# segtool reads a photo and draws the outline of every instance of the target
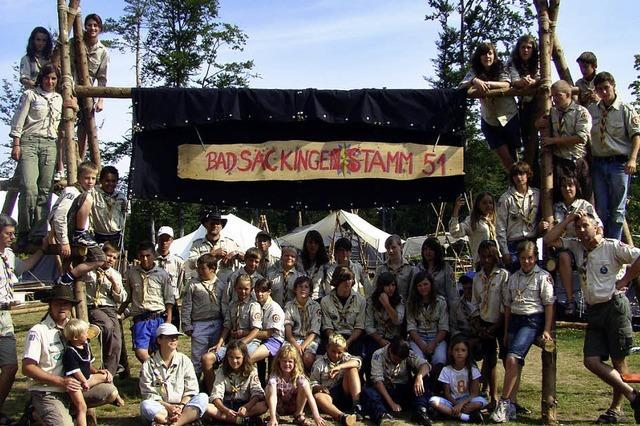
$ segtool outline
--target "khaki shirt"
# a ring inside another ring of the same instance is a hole
[[[41,68],[45,65],[50,63],[50,60],[43,60],[36,56],[34,62],[26,55],[21,58],[19,71],[20,73],[20,80],[25,79],[31,80],[34,84],[36,80]]]
[[[193,279],[186,288],[185,293],[183,297],[181,311],[181,321],[183,331],[193,331],[193,322],[198,321],[223,320],[221,298],[224,286],[215,276],[213,280],[203,281],[199,279]]]
[[[452,217],[449,222],[449,232],[453,238],[462,238],[468,236],[471,253],[474,263],[478,263],[480,259],[478,252],[479,247],[481,242],[487,240],[494,240],[497,245],[496,232],[496,228],[495,224],[490,224],[483,219],[485,218],[480,218],[474,230],[471,225],[471,218],[469,215],[463,222],[459,222],[459,217]]]
[[[356,329],[365,330],[366,300],[358,294],[351,293],[344,304],[341,303],[334,288],[330,294],[321,299],[322,319],[322,330],[332,330],[337,333],[349,335]]]
[[[285,315],[281,306],[270,298],[269,298],[262,307],[262,321],[261,330],[272,330],[274,331],[271,337],[275,338],[281,341],[284,341],[284,325]]]
[[[615,286],[618,274],[624,265],[633,263],[640,255],[640,249],[625,244],[618,240],[604,238],[591,252],[587,251],[578,239],[562,238],[563,247],[570,249],[575,255],[576,264],[581,271],[586,269],[586,283],[582,282],[582,289],[585,300],[589,305],[607,302],[618,292]],[[587,260],[585,265],[585,256]]]
[[[280,265],[280,258],[269,253],[265,256],[263,253],[257,270],[262,276],[267,277],[271,271],[273,269]]]
[[[595,217],[599,226],[603,226],[601,221],[592,204],[583,199],[575,199],[571,205],[568,208],[565,203],[561,201],[554,204],[553,208],[554,220],[554,225],[561,223],[569,214],[579,210],[583,210]],[[575,227],[575,222],[571,222],[566,225],[564,236],[566,238],[576,238]]]
[[[302,261],[299,257],[298,260],[297,269],[304,275],[308,276],[311,280],[311,299],[317,300],[323,297],[322,295],[325,284],[328,278],[328,271],[330,267],[329,264],[318,265],[314,263],[307,269],[305,269]]]
[[[478,315],[478,306],[472,301],[460,298],[453,306],[450,310],[450,327],[451,337],[461,333],[469,337],[477,334],[472,325],[472,318],[479,316]]]
[[[481,118],[489,124],[495,127],[504,127],[518,112],[517,104],[513,96],[502,96],[500,97],[486,98],[480,99],[481,109]],[[463,79],[460,85],[471,84],[471,81],[476,77],[476,73],[471,68]],[[507,71],[503,70],[500,75],[498,81],[511,83],[511,78]]]
[[[243,266],[240,269],[231,274],[224,288],[222,295],[221,304],[223,312],[227,310],[231,302],[238,300],[237,294],[235,291],[235,282],[237,278],[242,274],[247,274]],[[251,280],[252,284],[252,289],[255,285],[258,280],[264,278],[257,271],[250,275]],[[251,295],[252,300],[256,301],[254,291],[252,290]]]
[[[442,269],[435,271],[425,271],[430,273],[434,282],[434,287],[439,295],[444,297],[449,307],[460,298],[460,294],[458,290],[457,283],[455,279],[453,270],[449,264],[445,262]],[[426,268],[423,263],[418,263],[415,267],[414,276],[420,272],[424,272]]]
[[[165,304],[175,304],[175,297],[169,274],[155,264],[148,272],[144,270],[138,265],[134,265],[129,268],[125,285],[125,289],[127,293],[127,301],[131,302],[130,309],[133,316],[139,315],[148,312],[160,312],[165,310]]]
[[[267,278],[272,282],[272,298],[283,307],[290,301],[295,299],[294,284],[297,279],[304,274],[296,269],[295,266],[288,271],[285,272],[280,264],[279,264],[270,270]]]
[[[537,231],[538,217],[540,205],[540,191],[536,188],[529,187],[525,194],[521,194],[511,185],[508,190],[499,198],[496,214],[496,234],[502,255],[509,253],[507,243],[528,238],[535,238]]]
[[[43,321],[31,327],[26,337],[23,354],[23,359],[30,359],[36,362],[38,366],[45,372],[57,376],[63,376],[63,366],[62,359],[65,349],[65,344],[63,339],[62,328],[57,326],[49,314],[47,314]],[[47,391],[52,392],[65,393],[65,389],[61,387],[53,386],[47,383],[35,381],[34,379],[29,379],[28,391]]]
[[[354,356],[344,351],[341,357],[336,363],[331,362],[327,354],[317,357],[312,367],[310,375],[310,385],[313,386],[319,385],[330,389],[339,384],[343,378],[345,370],[341,369],[335,377],[331,378],[329,373],[332,369],[340,365],[353,360],[357,361],[358,365],[357,368],[360,369],[362,365],[362,361],[360,357]]]
[[[159,350],[143,363],[140,373],[139,385],[141,394],[143,400],[149,400],[162,401],[173,404],[180,403],[183,397],[188,396],[196,396],[199,392],[199,387],[193,364],[188,356],[179,352],[175,352],[168,368],[162,359]]]
[[[508,281],[509,277],[509,272],[496,266],[491,273],[487,275],[483,268],[475,274],[473,278],[472,289],[472,301],[477,307],[477,312],[482,320],[491,323],[495,323],[499,321],[503,308],[502,292]]]
[[[70,212],[77,198],[81,196],[85,192],[81,192],[77,185],[65,187],[58,199],[51,209],[48,219],[57,242],[62,245],[70,245],[69,233],[69,229]]]
[[[201,238],[194,241],[191,247],[186,265],[187,274],[189,278],[197,276],[196,267],[196,261],[202,254],[209,253],[215,250],[222,249],[226,250],[229,253],[236,252],[240,252],[240,248],[236,242],[230,238],[220,236],[220,238],[214,243],[205,238]],[[223,261],[219,259],[216,271],[219,280],[226,283],[231,274],[237,267],[235,261],[228,265],[223,265]]]
[[[89,75],[92,86],[97,81],[99,87],[106,87],[107,81],[107,71],[110,60],[106,47],[98,40],[92,47],[85,43],[87,55],[88,67]],[[74,79],[78,82],[78,78],[75,72],[75,49],[71,49],[71,60],[72,68],[74,71]],[[73,38],[69,41],[73,47],[75,42]]]
[[[18,282],[17,276],[22,274],[24,268],[23,263],[19,258],[16,258],[14,253],[9,246],[0,255],[0,303],[9,303],[15,299],[13,288]],[[0,336],[14,336],[14,327],[11,315],[9,310],[0,310]]]
[[[372,287],[368,274],[360,263],[349,260],[348,267],[354,275],[354,283],[352,289],[352,291],[357,293],[366,298],[370,296],[374,289]],[[334,272],[339,265],[334,263],[329,265],[327,277],[324,283],[322,298],[329,293],[332,289],[330,285]]]
[[[165,256],[164,256],[156,252],[156,259],[155,261],[158,266],[169,274],[174,294],[175,300],[180,299],[183,291],[185,274],[184,271],[184,267],[185,261],[178,255],[171,253]]]
[[[401,335],[401,327],[405,314],[405,307],[402,299],[397,306],[393,307],[397,315],[397,320],[392,320],[386,310],[382,307],[376,309],[371,298],[367,299],[365,326],[366,333],[370,335],[376,333],[380,335],[383,338],[389,341],[396,337]]]
[[[595,93],[595,87],[594,83],[595,77],[588,81],[584,78],[579,79],[575,82],[576,88],[577,86],[579,90],[578,99],[578,103],[585,107],[595,103],[588,99],[588,95]]]
[[[117,308],[123,301],[127,299],[127,293],[124,288],[121,274],[116,270],[112,268],[104,270],[100,268],[85,275],[85,279],[87,296],[87,301],[89,306],[100,307],[104,306]],[[113,285],[110,279],[106,275],[107,273],[111,275],[114,280],[120,287],[120,292],[116,294],[113,290]]]
[[[62,97],[58,92],[46,93],[39,87],[24,91],[21,97],[11,123],[10,137],[24,138],[29,137],[35,137],[51,139],[56,139],[62,111]]]
[[[416,331],[421,334],[430,333],[436,333],[441,330],[449,331],[449,319],[447,303],[443,297],[438,295],[433,306],[428,306],[422,303],[419,307],[418,312],[414,313],[409,309],[407,313],[407,332]]]
[[[391,272],[396,278],[397,288],[400,295],[404,300],[408,300],[409,291],[413,277],[413,266],[408,263],[406,259],[403,259],[403,262],[399,268],[395,269],[393,268],[386,262],[379,266],[376,270],[372,286],[375,289],[378,277],[384,272]]]
[[[260,304],[250,299],[243,302],[236,301],[232,301],[226,314],[224,320],[224,327],[230,330],[249,330],[254,328],[258,329],[262,329],[262,310]]]
[[[222,367],[216,371],[213,388],[209,398],[211,403],[217,399],[224,401],[243,402],[247,402],[252,398],[256,398],[260,400],[264,399],[265,394],[260,383],[257,370],[255,365],[248,377],[244,377],[238,373],[232,372],[226,377]]]
[[[373,383],[382,382],[386,386],[392,386],[396,384],[404,384],[409,383],[411,375],[416,373],[425,364],[429,363],[420,357],[411,350],[408,357],[398,364],[394,364],[390,357],[389,350],[389,345],[377,350],[373,353],[371,364],[371,378]]]
[[[592,127],[591,116],[586,108],[575,103],[571,102],[569,106],[564,110],[554,107],[551,108],[552,137],[576,136],[580,138],[581,142],[570,146],[553,144],[552,149],[553,155],[570,160],[583,158],[586,154],[587,150],[587,146],[590,140]]]
[[[320,336],[322,316],[322,311],[319,303],[310,299],[309,298],[303,307],[299,307],[297,300],[288,301],[285,307],[285,318],[284,325],[290,325],[292,329],[292,334],[295,339],[305,339],[311,333],[316,334],[316,342]]]
[[[530,315],[544,312],[544,306],[553,304],[555,300],[553,289],[553,281],[550,274],[536,265],[530,273],[526,274],[520,269],[513,274],[509,279],[507,285],[503,287],[503,305],[510,308],[512,314],[521,315]]]
[[[95,232],[101,234],[114,234],[123,231],[125,225],[127,208],[128,201],[124,193],[115,190],[113,194],[108,194],[98,187],[94,189],[92,209],[90,219],[92,222],[92,227]]]
[[[602,101],[589,105],[589,111],[592,117],[591,139],[592,153],[594,157],[627,156],[631,154],[632,147],[631,140],[635,135],[640,134],[640,117],[632,106],[622,102],[618,96],[610,107],[606,109]],[[605,134],[601,135],[600,124],[605,111],[607,110],[605,121]]]

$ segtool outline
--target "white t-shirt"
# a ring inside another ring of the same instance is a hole
[[[468,369],[466,367],[461,370],[457,370],[450,365],[446,365],[441,371],[438,379],[441,383],[450,385],[451,396],[456,400],[466,397],[470,394]],[[481,377],[480,371],[474,366],[472,368],[472,379],[475,380]]]

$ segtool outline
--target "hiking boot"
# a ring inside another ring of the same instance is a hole
[[[93,247],[98,245],[93,236],[86,231],[73,231],[72,244],[88,247]]]
[[[376,424],[379,426],[387,426],[391,425],[394,421],[395,420],[393,416],[392,415],[388,413],[384,413],[377,419]]]
[[[432,422],[428,414],[427,408],[425,407],[421,407],[416,411],[415,416],[416,420],[423,426],[431,426]]]
[[[355,426],[356,424],[356,418],[355,414],[342,414],[340,418],[340,425],[345,426]]]
[[[510,405],[510,401],[501,399],[497,404],[496,408],[492,413],[490,417],[491,421],[495,423],[504,423],[508,421],[508,412]]]
[[[479,424],[484,424],[484,418],[480,410],[477,410],[469,414],[470,419],[469,420],[470,423]]]
[[[595,423],[598,424],[611,424],[626,423],[626,417],[623,412],[619,412],[610,408],[603,413],[599,416]]]
[[[636,423],[640,423],[640,395],[637,390],[634,390],[634,398],[631,402],[630,404],[632,408],[634,411],[634,418],[636,422]]]

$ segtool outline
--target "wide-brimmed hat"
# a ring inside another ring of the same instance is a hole
[[[208,221],[219,221],[222,223],[222,227],[226,227],[227,219],[222,217],[221,213],[219,211],[213,210],[205,210],[201,215],[200,220],[201,218],[201,222],[203,225]]]
[[[73,305],[77,305],[80,301],[76,299],[71,285],[54,285],[47,296],[43,298],[43,302],[49,303],[55,300],[61,300],[69,302],[73,304]]]
[[[166,336],[172,336],[176,335],[180,336],[184,335],[183,333],[179,332],[175,325],[171,323],[163,323],[157,328],[156,333],[156,337],[159,337],[163,335]]]

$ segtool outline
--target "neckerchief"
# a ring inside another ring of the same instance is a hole
[[[536,214],[536,206],[534,202],[534,195],[532,191],[528,188],[526,194],[520,194],[514,187],[514,199],[516,206],[518,209],[518,214],[526,224],[529,229],[535,218]],[[525,205],[528,198],[529,206],[527,211],[525,211]],[[521,202],[517,202],[520,197],[522,200]]]
[[[338,312],[339,319],[339,323],[346,326],[350,326],[347,322],[347,316],[350,311],[352,305],[356,299],[353,293],[350,293],[344,305],[342,303],[337,295],[337,293],[334,289],[331,294],[332,301]]]
[[[489,307],[489,290],[491,286],[491,280],[499,273],[499,269],[494,268],[494,270],[487,276],[483,270],[480,274],[481,279],[483,287],[482,288],[482,298],[480,306],[481,313],[486,316],[489,312],[488,313]]]
[[[513,300],[517,303],[524,303],[524,292],[528,290],[533,290],[535,286],[536,274],[535,267],[529,273],[525,273],[521,269],[516,281],[514,289],[515,296]],[[520,286],[521,277],[525,277],[525,282],[524,286]],[[530,285],[533,283],[533,286]]]
[[[307,306],[308,300],[302,306],[295,298],[294,300],[300,316],[301,322],[300,333],[303,337],[309,334],[310,324]]]

